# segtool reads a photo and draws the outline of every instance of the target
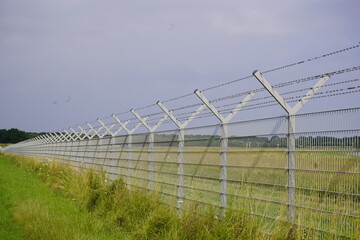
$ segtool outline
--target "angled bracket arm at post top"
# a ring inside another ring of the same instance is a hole
[[[255,94],[254,92],[250,92],[244,99],[243,101],[239,103],[227,117],[223,117],[222,115],[210,102],[199,90],[195,90],[194,92],[204,104],[205,105],[209,108],[212,113],[219,119],[221,123],[227,123],[240,111]]]
[[[59,132],[54,132],[54,133],[57,137],[58,138],[58,142],[63,142],[64,140],[63,134],[62,136]]]
[[[254,92],[250,92],[244,99],[243,101],[236,106],[233,110],[225,119],[225,120],[227,123],[230,122],[233,117],[244,107],[247,103],[255,94]]]
[[[63,132],[64,130],[64,136],[66,139],[66,141],[71,141],[72,139],[71,135],[68,134],[67,131],[66,132],[64,128]]]
[[[199,98],[209,109],[220,121],[221,123],[225,123],[225,119],[220,113],[210,102],[200,91],[201,90],[196,89],[194,92]]]
[[[41,143],[45,143],[42,141],[44,141],[39,135],[37,138],[36,136],[36,141]]]
[[[257,71],[257,70],[252,73],[265,88],[274,98],[281,106],[287,113],[291,113],[291,106],[287,104],[287,103],[283,98],[272,86],[262,75],[259,71]]]
[[[90,137],[93,138],[96,134],[99,138],[103,138],[105,136],[100,134],[99,135],[99,130],[100,132],[103,127],[101,127],[97,130],[89,123],[88,122],[86,123],[94,133],[95,134]]]
[[[293,107],[290,106],[285,100],[272,86],[261,74],[260,72],[256,70],[253,74],[265,88],[275,99],[289,115],[293,115],[297,113],[310,99],[329,79],[329,76],[326,75],[321,78],[310,90],[307,94],[303,96],[301,100]]]
[[[50,132],[49,134],[53,137],[53,142],[59,142],[60,141],[59,138],[55,132],[54,133]]]
[[[121,131],[123,128],[129,135],[130,130],[125,126],[131,121],[129,120],[128,120],[124,123],[121,122],[118,117],[114,114],[112,114],[112,116],[116,122],[120,125],[120,127],[117,132],[117,133]]]
[[[150,117],[148,116],[142,118],[134,109],[129,110],[134,114],[137,119],[147,128],[149,132],[154,132],[168,117],[168,116],[166,113],[163,118],[159,120],[157,124],[155,126],[151,127],[146,123],[146,120]]]
[[[107,131],[111,136],[114,136],[114,133],[110,130],[115,126],[113,125],[109,127],[111,128],[109,128],[102,122],[100,118],[97,119],[97,120],[102,126],[106,131],[104,134],[105,135]]]
[[[165,114],[162,119],[160,119],[158,123],[152,128],[152,131],[154,131],[169,117],[167,116],[169,115]]]
[[[39,137],[36,137],[38,142],[42,143],[46,143],[46,142],[43,138],[42,136],[37,136]]]
[[[99,136],[95,129],[94,129],[90,123],[86,122],[86,124],[90,129],[88,133],[90,137],[91,138],[92,138],[96,135]],[[91,132],[95,133],[94,134],[90,136]]]
[[[58,132],[54,132],[54,135],[55,133],[58,137],[58,142],[63,142],[64,141],[63,136],[64,135],[62,135]]]
[[[46,143],[51,143],[51,139],[46,135],[42,135],[39,137],[43,137],[42,138],[45,142]]]
[[[47,135],[46,134],[44,135],[40,135],[41,138],[42,136],[42,138],[45,142],[46,143],[51,143],[51,141]]]
[[[135,132],[142,124],[140,121],[132,130],[131,128],[131,130],[126,127],[127,124],[130,123],[130,120],[128,120],[124,123],[121,122],[118,117],[114,114],[112,116],[115,120],[121,127],[118,131],[121,131],[123,129],[125,130],[127,134],[131,134]],[[144,121],[145,121],[150,117],[146,116],[148,117],[144,117]]]
[[[294,114],[298,112],[315,94],[329,79],[330,77],[327,75],[325,75],[309,90],[307,94],[305,94],[302,98],[292,109],[292,114]]]
[[[89,140],[90,138],[90,137],[86,131],[79,125],[76,126],[82,131],[82,135],[83,133],[85,137],[84,136],[83,140],[86,136]]]
[[[38,136],[39,141],[42,143],[47,143],[46,139],[42,136]]]
[[[180,128],[182,127],[182,125],[176,118],[172,113],[172,111],[169,111],[159,100],[156,104],[162,109],[175,124],[176,125]]]
[[[70,130],[75,134],[76,138],[76,140],[79,139],[79,140],[83,140],[80,136],[74,129],[70,127]]]
[[[157,103],[157,104],[168,116],[178,127],[178,128],[183,129],[193,120],[195,119],[195,118],[206,106],[207,105],[203,104],[188,118],[185,122],[181,124],[176,118],[173,114],[171,110],[170,112],[159,100]]]
[[[130,110],[133,115],[135,115],[136,118],[150,131],[152,131],[152,128],[147,124],[145,119],[140,116],[134,109],[132,109]]]
[[[45,134],[45,135],[49,141],[49,143],[53,143],[55,140],[53,136],[49,133]]]
[[[66,135],[61,132],[57,132],[61,135],[59,136],[62,136],[62,141],[64,142],[65,141],[69,141],[69,140]]]
[[[140,121],[135,127],[128,132],[128,134],[131,134],[135,132],[142,124]],[[144,120],[146,121],[149,117],[147,116],[143,118],[145,119]]]
[[[203,104],[187,119],[182,125],[183,129],[184,128],[191,122],[195,119],[195,118],[206,106],[207,105]]]
[[[67,135],[69,138],[69,140],[75,141],[75,140],[71,134],[65,129],[64,130],[64,131]]]

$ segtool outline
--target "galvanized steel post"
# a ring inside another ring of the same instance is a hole
[[[117,123],[121,126],[116,133],[116,134],[122,130],[123,129],[125,130],[127,134],[126,138],[127,152],[127,174],[128,180],[127,178],[128,184],[132,176],[133,169],[132,162],[132,134],[140,127],[142,123],[141,122],[137,124],[134,128],[130,130],[125,126],[131,121],[129,120],[124,123],[121,122],[118,117],[114,114],[112,114],[112,116]],[[148,118],[149,117],[144,117],[145,122]]]
[[[295,126],[296,124],[296,114],[309,100],[328,80],[329,76],[325,75],[310,89],[294,107],[291,107],[285,100],[273,87],[262,75],[259,71],[254,71],[253,74],[254,76],[265,88],[288,114],[287,144],[288,160],[288,221],[294,224],[295,218],[295,191],[296,185],[295,181],[296,165],[296,158],[295,154],[296,148],[295,144],[296,142],[296,136],[295,138],[296,130]]]
[[[247,103],[256,93],[251,92],[245,97],[243,101],[239,103],[227,117],[223,117],[221,114],[199,90],[195,90],[194,92],[199,98],[219,120],[221,123],[220,151],[220,196],[221,210],[221,214],[224,218],[225,214],[227,205],[227,166],[228,138],[228,124],[231,120]]]
[[[199,107],[183,124],[180,123],[172,113],[172,111],[170,111],[159,101],[156,103],[175,124],[178,128],[178,175],[177,196],[177,204],[176,208],[177,208],[180,214],[181,214],[181,207],[183,203],[184,199],[184,179],[183,181],[184,175],[184,154],[185,134],[184,129],[205,107],[205,105],[204,104]]]
[[[146,122],[147,118],[142,118],[134,109],[130,109],[131,113],[147,128],[149,132],[148,141],[148,189],[150,190],[154,190],[154,180],[155,180],[153,164],[154,146],[154,133],[157,128],[169,117],[165,114],[163,118],[159,120],[159,121],[154,127],[150,127]]]

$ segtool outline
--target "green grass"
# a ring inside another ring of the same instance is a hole
[[[72,200],[61,196],[52,191],[39,179],[32,174],[17,167],[9,161],[8,157],[0,156],[0,187],[1,191],[0,200],[1,205],[0,210],[0,239],[84,239],[124,239],[124,234],[119,231],[109,231],[105,225],[99,221],[92,218],[91,214],[83,207],[77,204]]]
[[[217,220],[215,210],[210,208],[199,211],[198,206],[194,205],[180,217],[173,208],[159,203],[159,197],[155,192],[150,194],[134,189],[128,189],[119,178],[110,184],[107,181],[104,174],[98,174],[92,170],[80,172],[76,172],[69,168],[60,166],[54,163],[42,162],[32,159],[8,155],[1,158],[1,164],[5,164],[6,169],[11,168],[13,173],[5,177],[11,177],[13,182],[20,186],[17,190],[7,189],[7,192],[16,191],[20,193],[10,201],[14,203],[11,211],[15,219],[24,227],[27,239],[175,239],[285,239],[289,231],[287,226],[281,229],[275,238],[257,231],[260,223],[243,211],[237,212],[228,212],[226,218],[221,221]],[[9,159],[23,169],[17,168],[10,163]],[[41,179],[48,187],[42,184]],[[61,194],[67,198],[59,196]]]
[[[16,188],[15,182],[10,179],[10,176],[14,175],[12,165],[9,161],[0,158],[0,239],[9,240],[18,240],[25,239],[25,233],[23,227],[17,222],[15,220],[12,215],[11,209],[13,206],[11,205],[14,196],[11,196],[8,189],[11,188]]]

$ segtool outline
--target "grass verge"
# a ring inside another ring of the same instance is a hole
[[[16,167],[13,163],[10,162],[8,157],[0,156],[0,180],[1,192],[0,196],[1,205],[0,209],[1,213],[0,239],[55,239],[125,239],[124,234],[119,231],[108,231],[107,227],[97,219],[92,218],[91,214],[83,207],[71,200],[63,197],[52,191],[39,179],[32,174]],[[9,157],[13,160],[17,158]]]
[[[16,220],[24,227],[28,239],[180,239],[292,239],[303,239],[295,233],[290,236],[290,227],[285,225],[279,225],[272,230],[272,235],[262,233],[258,231],[261,222],[242,211],[228,211],[224,220],[217,220],[214,209],[208,208],[200,212],[196,205],[179,217],[172,207],[159,204],[159,198],[155,192],[150,194],[140,190],[127,188],[119,178],[110,184],[107,182],[104,174],[98,174],[94,171],[90,170],[78,172],[51,162],[42,162],[37,160],[12,155],[0,156],[0,163],[12,171],[3,170],[0,179],[11,179],[6,190],[13,204],[11,211]],[[25,172],[10,163],[9,159],[20,167],[26,170]]]

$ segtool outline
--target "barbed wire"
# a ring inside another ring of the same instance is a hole
[[[353,79],[340,82],[333,83],[322,86],[322,88],[327,88],[332,86],[339,85],[356,82],[360,80],[360,79],[356,78],[358,79]],[[306,91],[304,90],[309,90],[313,89],[310,87],[306,87],[308,88],[304,88],[292,91],[280,93],[281,96]],[[257,98],[253,98],[248,101],[249,102],[257,101],[269,98],[272,98],[272,96],[267,96],[265,97]],[[215,106],[216,108],[221,107],[232,106],[240,104],[242,102],[233,102],[235,103],[231,103],[219,106]]]
[[[263,74],[276,71],[287,68],[307,62],[313,61],[319,59],[334,55],[340,53],[354,49],[360,47],[360,42],[358,44],[342,49],[305,60],[290,64],[264,71],[261,73]],[[274,85],[273,87],[276,88],[287,86],[297,83],[309,81],[323,77],[325,74],[330,76],[358,70],[360,69],[360,66],[356,66],[356,67],[344,69],[336,71],[318,75],[310,76],[312,77],[303,78]],[[245,80],[254,77],[251,75],[245,77],[234,80],[217,85],[202,90],[200,91],[204,92],[231,84],[235,83],[239,81]],[[250,92],[248,91],[239,93],[228,96],[216,99],[209,101],[212,103],[229,99],[242,96],[247,94]],[[189,93],[184,95],[162,101],[164,103],[166,103],[184,98],[193,95],[193,93]],[[194,104],[174,109],[170,109],[174,111],[176,110],[180,110],[196,106],[200,106],[202,104]],[[135,109],[136,111],[156,106],[156,104],[149,104],[149,105]],[[256,93],[266,90],[263,88],[259,88],[251,91]],[[127,114],[128,111],[115,114],[116,116]]]
[[[316,75],[304,78],[294,80],[274,85],[274,88],[280,88],[295,84],[301,83],[312,80],[317,79],[326,75],[335,75],[353,71],[360,70],[359,66],[353,67],[339,70],[328,73]],[[175,117],[180,118],[177,120],[187,120],[188,116],[194,113],[196,111],[189,111],[182,113],[177,114],[173,111],[180,110],[181,110],[202,105],[202,103],[198,103],[196,104],[192,104],[177,108],[171,109]],[[210,101],[210,103],[214,103],[232,99],[238,97],[245,95],[249,93],[249,91],[231,95],[215,99]],[[359,79],[354,79],[345,81],[333,83],[322,86],[324,87],[328,87],[353,82],[359,81]],[[281,95],[286,95],[312,89],[310,88],[304,88],[296,90],[281,93]],[[267,96],[259,98],[251,99],[250,98],[249,102],[259,101],[271,98],[271,96]],[[236,102],[218,106],[214,106],[217,108],[220,108],[239,104],[240,102]],[[161,115],[165,114],[162,111],[151,114],[145,115],[150,117],[152,116]],[[265,88],[259,88],[250,91],[256,93],[260,92],[265,91]],[[156,124],[154,121],[162,119],[163,116],[151,119],[152,123]],[[180,117],[185,115],[187,117]],[[253,104],[249,106],[254,106]],[[207,111],[207,109],[204,110]]]
[[[360,86],[352,86],[354,87],[350,87],[332,90],[319,92],[315,93],[314,96],[319,95],[323,95],[337,93],[343,91],[351,90],[355,89],[360,88]],[[270,106],[278,105],[277,101],[273,99],[272,100],[254,104],[248,104],[243,107],[242,110],[245,109],[263,105]],[[305,97],[309,95],[304,94],[306,95],[299,95],[285,98],[283,99],[290,103],[292,102],[296,102]],[[224,114],[225,113],[229,113],[233,111],[233,108],[231,108],[223,109],[223,108],[228,106],[229,105],[226,105],[222,106],[218,106],[216,107],[220,113]],[[202,118],[205,116],[211,116],[214,114],[210,113],[203,113],[198,115],[198,116]],[[342,83],[347,82],[354,82],[360,80],[358,79],[352,79],[354,80],[345,81]],[[263,98],[258,98],[260,99],[273,98],[270,96],[268,96]],[[184,120],[188,118],[184,117],[182,118],[177,119],[179,120]],[[306,89],[302,89],[305,90],[310,89],[308,88]],[[331,85],[336,85],[335,83]],[[274,104],[269,104],[272,103]]]
[[[272,69],[263,71],[262,74],[268,73],[280,70],[302,64],[306,62],[310,62],[316,60],[334,55],[340,53],[354,49],[359,47],[360,46],[360,42],[352,46],[338,50],[328,53],[315,57],[300,61],[299,61],[295,63],[285,65],[280,67],[276,67]],[[221,87],[241,81],[252,77],[252,75],[251,75],[249,76],[248,76],[231,81],[214,86],[207,88],[202,90],[202,92],[208,91],[213,89]]]
[[[282,66],[267,70],[262,72],[262,74],[273,72],[305,63],[335,55],[341,53],[349,51],[359,47],[360,43],[355,44],[355,45],[335,51],[318,56]],[[325,75],[331,76],[350,72],[360,70],[360,66],[355,66],[357,67],[348,68],[319,75],[315,75],[310,77],[303,78],[273,85],[274,88],[279,88],[316,79],[323,77]],[[252,90],[230,95],[211,100],[210,102],[213,103],[229,100],[234,98],[243,96],[251,92],[257,93],[266,90],[263,88],[259,88]],[[210,87],[200,90],[203,92],[229,85],[241,81],[252,78],[254,75],[250,75],[244,77],[227,82],[223,83]],[[163,103],[167,103],[173,101],[185,98],[193,95],[193,93],[189,93],[187,94],[162,101]],[[198,103],[171,109],[171,111],[175,111],[182,110],[193,107],[200,106],[202,103]],[[136,111],[146,109],[158,105],[154,103],[143,107],[135,108]],[[156,112],[145,115],[150,117],[159,115],[165,113],[161,112]],[[117,116],[129,114],[129,111],[126,111],[115,114]],[[112,117],[112,115],[101,118],[103,119],[107,119]],[[231,104],[221,105],[220,107],[231,106]],[[138,118],[130,118],[123,121],[131,120],[135,120]],[[267,97],[259,98],[259,100],[267,99]],[[187,113],[183,113],[176,115],[179,116],[184,115]],[[294,93],[298,92],[301,90],[296,90],[291,92]],[[96,120],[89,123],[98,123]],[[151,121],[160,119],[162,118],[155,119]],[[291,94],[289,93],[282,93],[285,94]],[[187,117],[183,118],[187,120]],[[205,114],[210,114],[208,113],[202,113]]]
[[[280,67],[278,67],[268,70],[262,72],[262,74],[264,74],[280,70],[298,65],[308,62],[309,62],[323,58],[328,57],[333,55],[351,50],[360,46],[360,41],[359,43],[350,47],[349,47],[332,52],[324,54],[323,55],[311,58],[290,64],[285,65]]]

